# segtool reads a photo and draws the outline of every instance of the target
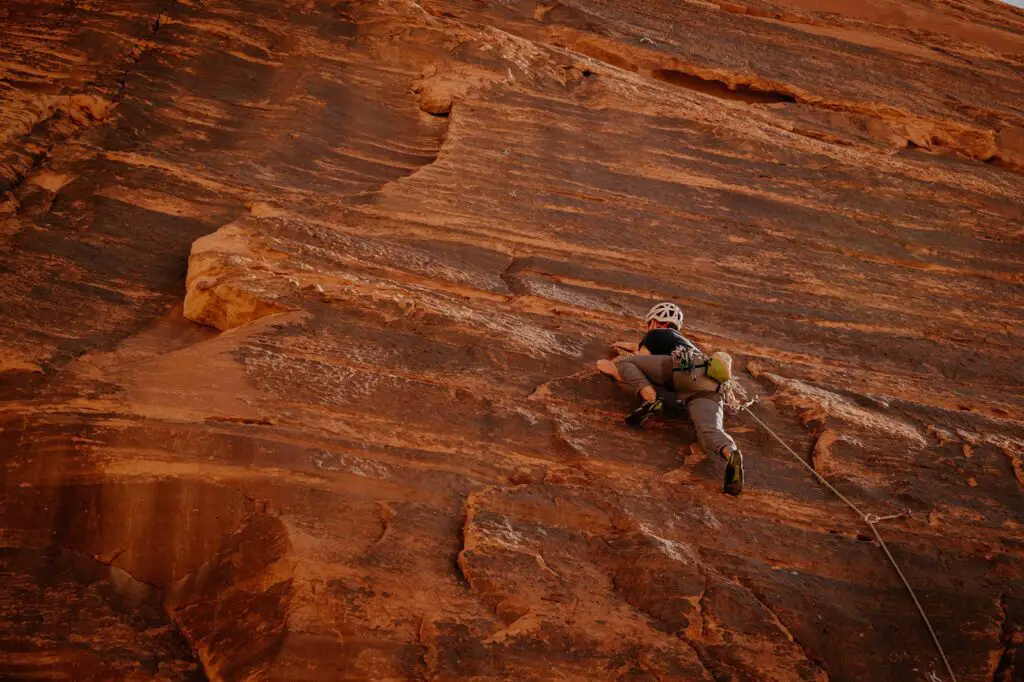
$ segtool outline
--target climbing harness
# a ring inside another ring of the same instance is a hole
[[[732,359],[727,353],[719,352],[714,353],[709,357],[693,346],[679,346],[671,352],[673,372],[684,372],[689,373],[692,381],[696,381],[698,374],[698,370],[721,386],[732,379],[731,367]]]
[[[679,346],[671,352],[673,372],[685,372],[690,374],[691,380],[696,380],[698,369],[705,369],[707,366],[707,359],[701,351],[691,346]]]
[[[860,517],[870,528],[884,553],[895,570],[913,601],[928,630],[952,682],[957,682],[956,676],[929,619],[909,582],[876,527],[879,522],[901,517],[910,516],[910,511],[881,517],[872,513],[866,513],[835,488],[794,450],[772,429],[749,408],[757,401],[758,397],[754,397],[740,407],[740,411],[745,411],[778,442],[824,486],[834,494]]]

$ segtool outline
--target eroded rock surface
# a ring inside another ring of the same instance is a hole
[[[8,0],[0,10],[0,400],[0,612],[0,677],[7,679],[326,680],[497,679],[902,681],[948,678],[913,604],[867,528],[745,414],[729,424],[748,456],[746,492],[737,500],[720,494],[721,464],[692,449],[693,431],[680,420],[633,432],[620,423],[629,398],[592,369],[612,341],[629,338],[652,300],[679,300],[697,342],[731,352],[764,420],[862,509],[892,518],[879,526],[933,621],[959,681],[1024,680],[1024,448],[1022,342],[1024,12],[996,2],[794,0],[729,2],[370,0],[156,0],[67,3]]]

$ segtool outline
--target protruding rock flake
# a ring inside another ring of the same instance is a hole
[[[295,281],[272,269],[272,259],[257,251],[253,232],[233,223],[195,241],[191,249],[184,302],[184,316],[192,321],[222,330],[228,330],[289,309],[282,301],[282,294]]]
[[[849,400],[833,392],[796,379],[789,379],[770,373],[763,373],[763,377],[780,389],[771,397],[774,402],[795,408],[800,411],[802,419],[806,422],[824,421],[834,419],[841,423],[847,432],[861,432],[874,435],[887,435],[895,439],[900,439],[915,447],[924,447],[927,443],[923,435],[914,427],[901,421],[885,416],[877,409],[864,409],[854,404]]]
[[[663,0],[314,0],[5,0],[0,3],[0,616],[0,680],[603,680],[732,682],[930,682],[952,679],[922,617],[885,553],[903,570],[959,682],[1013,682],[1024,679],[1024,211],[1024,10],[992,0],[749,0],[718,2]],[[644,312],[661,300],[683,307],[687,339],[732,358],[724,426],[743,452],[743,494],[722,494],[726,459],[698,444],[686,405],[669,401],[639,429],[623,424],[637,398],[615,382],[620,357],[637,351]]]

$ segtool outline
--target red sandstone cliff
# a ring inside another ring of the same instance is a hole
[[[0,679],[147,680],[737,680],[891,681],[949,679],[913,604],[864,523],[821,487],[745,414],[728,425],[748,454],[747,491],[737,500],[720,494],[720,464],[695,450],[685,421],[630,432],[621,423],[628,397],[591,369],[613,340],[634,338],[638,318],[654,299],[681,302],[695,341],[732,352],[764,419],[856,503],[875,514],[913,513],[879,526],[918,593],[962,682],[1024,680],[1024,407],[1022,260],[1024,173],[1024,12],[992,0],[378,0],[6,0],[0,8],[0,664]]]

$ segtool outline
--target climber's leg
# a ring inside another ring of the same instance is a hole
[[[655,387],[671,387],[672,375],[672,356],[634,355],[621,359],[618,369],[624,383],[641,397],[644,403],[626,418],[626,423],[632,426],[640,426],[653,414],[662,409],[662,400],[658,397]]]
[[[619,363],[618,371],[622,379],[633,392],[640,395],[643,400],[650,401],[656,399],[655,385],[660,386],[671,387],[672,373],[672,358],[668,356],[642,355],[633,355],[622,358]]]
[[[724,456],[722,449],[728,447],[735,450],[736,442],[725,432],[723,424],[723,409],[720,401],[709,397],[696,397],[688,402],[689,416],[695,427],[698,440],[703,449],[710,455]]]
[[[697,397],[689,401],[688,406],[690,417],[695,427],[699,443],[706,453],[718,455],[726,459],[724,491],[737,496],[743,488],[743,462],[742,455],[735,442],[725,431],[723,425],[723,410],[719,396]]]

